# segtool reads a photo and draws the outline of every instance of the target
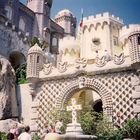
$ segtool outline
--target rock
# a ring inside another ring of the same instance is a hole
[[[23,124],[21,124],[18,122],[11,119],[6,119],[8,120],[1,120],[0,123],[0,131],[2,132],[6,132],[7,133],[11,128],[17,124],[17,127],[24,127]]]

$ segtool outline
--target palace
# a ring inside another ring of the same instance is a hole
[[[27,63],[27,78],[29,83],[21,85],[16,85],[16,88],[9,86],[10,82],[6,85],[3,80],[0,84],[0,96],[4,96],[5,91],[9,97],[9,98],[2,102],[5,106],[0,105],[1,110],[0,115],[0,119],[17,118],[25,124],[29,124],[34,131],[39,130],[41,134],[47,120],[51,120],[50,111],[56,108],[61,109],[69,102],[71,98],[76,98],[77,102],[83,105],[91,105],[96,112],[103,111],[114,124],[121,126],[127,119],[140,118],[140,48],[140,25],[132,24],[126,27],[121,19],[107,12],[93,16],[85,17],[81,28],[79,25],[76,33],[76,26],[77,24],[76,17],[67,9],[58,12],[54,19],[50,19],[52,0],[27,0],[27,7],[17,0],[3,0],[0,4],[0,56],[1,76],[4,72],[8,75],[7,68],[3,67],[6,62],[7,66],[12,66],[9,72],[14,76],[14,71],[21,65]],[[43,50],[36,44],[30,48],[29,38],[38,37],[40,41],[45,40],[48,44],[48,48]],[[6,91],[2,88],[2,84],[8,87]],[[8,109],[9,114],[5,113],[4,109]],[[9,104],[12,107],[8,108]],[[16,84],[12,82],[13,85]]]

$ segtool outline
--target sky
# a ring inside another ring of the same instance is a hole
[[[53,0],[53,4],[51,12],[51,17],[53,18],[57,13],[58,12],[63,9],[68,9],[72,12],[74,16],[76,16],[78,21],[78,23],[81,17],[81,8],[83,9],[84,13],[83,13],[85,18],[87,16],[99,14],[105,12],[109,12],[109,13],[121,18],[125,22],[123,23],[127,25],[130,24],[140,24],[140,0]],[[25,4],[27,0],[19,0]]]

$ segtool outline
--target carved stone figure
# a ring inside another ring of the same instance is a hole
[[[98,67],[102,67],[106,65],[107,61],[105,56],[102,56],[101,58],[97,56],[95,60],[96,62],[96,66]]]
[[[58,70],[60,73],[64,73],[67,69],[67,62],[58,62]]]
[[[87,65],[87,60],[84,58],[79,58],[81,59],[77,59],[76,62],[76,66],[74,66],[78,69],[81,69],[86,67]]]
[[[125,61],[124,53],[119,54],[121,55],[114,55],[114,64],[119,65],[123,64]]]
[[[52,63],[47,63],[49,64],[44,64],[44,66],[43,71],[45,75],[47,75],[51,73],[52,69]]]
[[[14,70],[11,65],[9,61],[5,58],[1,56],[0,57],[0,119],[4,119],[9,118],[12,116],[11,105],[11,95],[14,88],[15,82],[15,74]]]

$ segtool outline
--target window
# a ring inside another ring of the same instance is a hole
[[[140,36],[138,36],[138,45],[140,45]]]
[[[6,6],[5,9],[6,13],[6,17],[10,20],[12,20],[12,8],[10,6]]]
[[[118,46],[118,37],[114,36],[113,39],[114,46]]]
[[[23,31],[25,31],[25,22],[22,17],[20,17],[19,24],[19,29]]]
[[[57,46],[57,38],[55,37],[53,37],[52,42],[52,46],[58,47]]]
[[[37,63],[39,63],[39,56],[37,56]]]

